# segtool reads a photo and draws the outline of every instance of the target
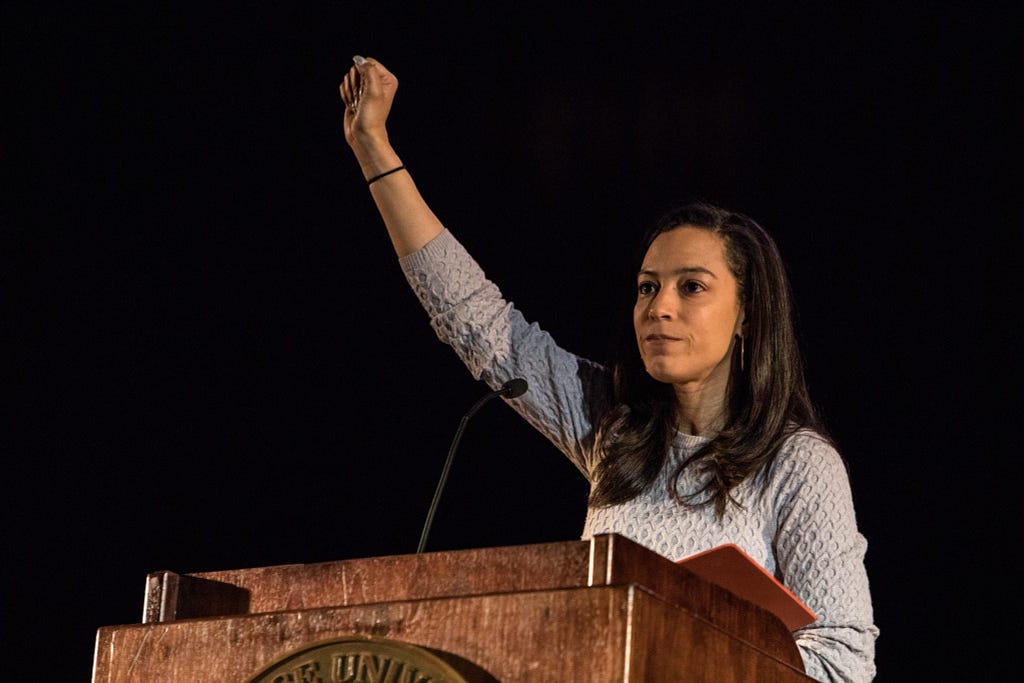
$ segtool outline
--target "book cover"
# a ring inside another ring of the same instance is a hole
[[[738,546],[730,542],[676,561],[681,565],[708,582],[714,583],[743,599],[775,614],[792,631],[814,622],[817,617],[803,602]]]

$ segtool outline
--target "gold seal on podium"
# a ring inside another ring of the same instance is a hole
[[[467,683],[466,679],[442,659],[427,649],[398,641],[375,638],[349,638],[324,641],[294,651],[278,659],[257,675],[249,679],[248,683],[386,683]]]

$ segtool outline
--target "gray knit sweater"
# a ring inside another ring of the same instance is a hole
[[[808,675],[820,681],[870,681],[874,676],[874,644],[877,637],[864,561],[866,542],[858,529],[846,469],[835,449],[809,432],[792,436],[767,470],[741,484],[732,494],[742,507],[730,506],[723,519],[716,516],[712,506],[687,507],[674,502],[666,488],[673,465],[695,452],[707,439],[677,432],[668,461],[658,480],[636,499],[610,507],[589,509],[581,538],[606,532],[624,535],[674,561],[724,543],[736,543],[806,603],[819,619],[794,633]],[[530,391],[508,403],[546,437],[591,480],[595,465],[594,432],[599,416],[608,408],[610,397],[606,369],[561,349],[537,324],[527,322],[447,230],[421,249],[399,260],[404,273],[427,312],[438,337],[453,348],[474,376],[495,389],[516,376],[527,380]],[[696,491],[703,481],[690,467],[681,483],[681,493]]]

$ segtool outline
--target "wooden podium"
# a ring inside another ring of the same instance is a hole
[[[98,629],[92,683],[234,681],[241,683],[394,683],[571,682],[576,683],[685,681],[770,683],[808,680],[792,635],[776,616],[757,607],[620,535],[601,535],[589,540],[428,553],[188,574],[159,572],[148,575],[142,622]]]

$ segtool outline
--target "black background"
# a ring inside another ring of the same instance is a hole
[[[97,627],[140,621],[145,574],[153,570],[206,571],[414,552],[441,466],[461,416],[486,391],[438,341],[405,283],[356,163],[344,143],[337,86],[356,53],[379,58],[401,81],[389,127],[393,142],[431,205],[512,299],[570,350],[601,360],[625,280],[618,279],[641,228],[675,200],[702,197],[748,212],[774,233],[790,266],[811,388],[849,463],[879,626],[878,681],[908,680],[937,662],[951,680],[1001,668],[1018,601],[1009,561],[1021,538],[1018,449],[997,442],[1014,428],[1012,399],[999,400],[1019,343],[1010,246],[1020,224],[1010,194],[1018,186],[1020,7],[1013,3],[764,3],[560,9],[516,3],[17,3],[3,3],[5,208],[4,289],[8,302],[6,510],[8,621],[17,631],[9,652],[62,680],[88,679]],[[499,401],[474,416],[465,432],[427,547],[438,550],[578,539],[585,511],[586,486],[570,464]]]

